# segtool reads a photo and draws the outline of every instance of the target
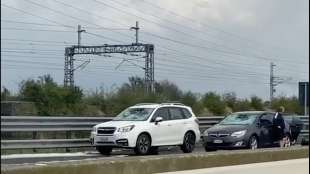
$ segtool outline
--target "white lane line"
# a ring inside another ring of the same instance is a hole
[[[82,152],[79,152],[75,153],[48,153],[32,154],[17,154],[5,155],[1,155],[1,160],[4,159],[11,159],[28,158],[36,158],[53,157],[75,157],[82,156],[80,157],[87,156],[92,156],[95,154],[91,154]]]
[[[37,166],[46,166],[48,164],[39,163],[34,164]]]
[[[55,161],[43,161],[35,163],[33,164],[38,165],[45,165],[59,163],[63,163],[64,161],[57,160]],[[68,161],[69,163],[72,162],[87,161],[94,161],[99,159],[97,158],[87,158],[85,159],[69,160],[65,160],[66,164]],[[107,159],[114,159],[115,157],[120,158],[124,157],[128,157],[128,155],[117,155],[113,156],[103,156],[102,155],[103,159],[109,160]],[[31,163],[24,163],[21,165],[29,164]]]

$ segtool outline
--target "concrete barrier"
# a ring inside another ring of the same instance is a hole
[[[1,173],[10,174],[88,174],[145,174],[175,171],[195,169],[224,166],[254,163],[303,158],[309,158],[309,147],[300,147],[294,148],[280,149],[261,149],[253,151],[249,150],[241,151],[228,151],[210,154],[206,153],[182,154],[168,155],[148,156],[138,157],[140,156],[110,160],[112,159],[87,160],[63,162],[48,164],[46,166],[28,165],[10,169],[2,166]]]

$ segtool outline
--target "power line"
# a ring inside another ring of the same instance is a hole
[[[11,51],[18,51],[22,50],[33,51],[40,51],[55,52],[62,52],[65,50],[61,50],[49,49],[36,49],[22,48],[2,48],[1,52],[3,50],[8,51],[6,50]]]
[[[209,65],[211,64],[205,64],[200,61],[201,59],[202,61],[203,57],[198,57],[196,56],[192,57],[194,55],[188,55],[187,57],[187,54],[180,52],[180,54],[166,53],[167,52],[162,53],[158,53],[157,51],[157,54],[165,56],[166,55],[170,56],[168,57],[172,57],[177,58],[174,60],[182,60],[182,64],[186,63],[185,64],[191,63],[189,64],[195,64],[195,66],[203,66],[207,68],[212,68],[214,67]],[[260,69],[262,69],[264,72],[267,71],[266,67],[264,66],[259,66],[256,64],[250,64],[231,61],[226,61],[228,60],[222,61],[216,61],[208,59],[208,61],[213,62],[211,63],[221,65],[227,68],[226,62],[227,64],[228,62],[231,66],[232,65],[236,65],[241,68],[246,68],[244,67],[240,67],[241,64],[241,66],[243,65],[247,67],[247,68],[251,68],[252,71],[253,69],[253,67]],[[284,68],[287,70],[292,70],[288,72],[292,72],[309,73],[300,71],[298,69],[288,68]],[[192,56],[190,57],[197,59],[197,62],[192,61],[188,61],[188,56]],[[231,67],[230,65],[230,69],[231,69]],[[177,51],[176,49],[175,51]],[[183,58],[185,59],[182,59]]]
[[[106,38],[109,39],[111,40],[111,38]]]
[[[118,21],[108,18],[105,17],[100,15],[100,17],[97,17],[99,16],[87,10],[84,9],[86,8],[80,8],[67,3],[62,2],[58,0],[52,0],[55,2],[74,9],[77,11],[82,12],[89,14],[93,16],[95,16],[102,20],[103,19],[104,19],[111,22],[119,25],[120,24],[119,21]],[[94,28],[97,29],[104,28],[106,27],[102,27],[102,26],[98,28]],[[126,26],[125,24],[124,26]]]
[[[161,6],[150,2],[146,0],[144,0],[140,2],[142,2],[149,5],[149,6],[158,8],[158,9],[166,11],[173,15],[177,17],[182,18],[195,24],[202,25],[206,27],[206,30],[210,29],[214,29],[216,31],[220,32],[229,36],[231,36],[240,40],[243,40],[248,42],[249,43],[253,43],[261,45],[263,45],[263,44],[256,41],[257,40],[253,40],[243,37],[245,36],[239,36],[241,35],[232,32],[223,30],[221,27],[216,27],[216,25],[212,24],[204,23],[203,21],[199,21],[196,19],[190,18],[186,16],[182,15],[179,14],[166,8],[161,7]],[[250,44],[245,44],[245,46],[248,46]],[[255,49],[257,49],[257,46],[255,46]]]
[[[171,27],[165,26],[160,23],[154,21],[137,15],[121,9],[98,0],[92,0],[100,4],[104,5],[113,9],[119,12],[121,12],[125,14],[134,16],[143,20],[147,22],[155,24],[163,28],[169,29],[169,30],[180,33],[187,36],[192,37],[199,39],[201,39],[182,31],[175,29]],[[212,51],[223,53],[236,55],[241,56],[245,56],[239,53],[222,50],[211,48],[203,46],[190,44],[186,42],[179,41],[169,38],[165,37],[150,33],[146,32],[149,34],[153,36],[155,36],[161,39],[168,40],[176,43],[185,45],[190,46],[196,48],[208,49]],[[246,56],[248,56],[269,61],[271,60],[271,58],[262,56],[248,55]],[[286,60],[282,60],[280,61],[284,61]]]
[[[35,31],[50,32],[67,32],[72,33],[72,31],[64,30],[60,30],[44,29],[36,29],[22,28],[10,27],[7,27],[3,28],[0,29],[4,30],[11,30],[9,31],[14,30],[29,31]]]
[[[20,9],[13,7],[3,3],[1,3],[1,6],[5,6],[4,7],[12,9],[20,12],[26,14],[36,17],[41,18],[39,19],[43,19],[45,20],[59,25],[64,27],[71,28],[75,28],[75,27],[63,24],[53,20],[37,15],[34,14]]]
[[[4,44],[2,45],[17,45],[32,46],[41,46],[39,47],[44,46],[68,46],[73,44],[59,44],[53,43],[55,44],[49,43],[42,43],[28,42],[29,43],[21,42],[13,42],[7,41],[2,43]]]
[[[218,62],[214,62],[213,60],[213,63],[222,64],[220,65],[225,65],[225,64]],[[94,35],[96,36],[106,38],[105,36],[98,35]],[[200,56],[199,58],[201,58]],[[108,37],[108,39],[109,39],[109,38]],[[171,49],[170,48],[170,50],[171,50]],[[179,51],[178,50],[178,52],[179,52]],[[190,56],[191,56],[191,55],[190,54]]]
[[[197,63],[197,65],[202,65],[199,63]],[[52,51],[52,50],[44,50],[47,51]],[[57,51],[61,51],[63,50],[55,50]],[[54,49],[53,52],[54,51],[55,51]]]
[[[189,79],[192,79],[193,75],[189,74],[179,73],[174,71],[161,69],[159,72],[162,74],[168,75],[165,73],[168,73],[174,75],[174,77],[180,77],[184,80],[186,80],[185,76],[186,77],[189,77]],[[226,77],[221,77],[207,76],[195,75],[195,79],[200,80],[214,80],[218,81],[218,79],[227,79],[231,77],[224,78]],[[27,63],[32,64],[34,63],[38,65],[45,62],[28,62],[12,61],[10,62],[19,63]],[[238,83],[252,83],[245,79],[247,81],[243,81],[243,79],[236,78],[238,79]],[[131,72],[133,71],[119,70],[121,71],[117,71],[118,72],[126,72],[127,75]],[[108,67],[106,67],[101,70],[109,70]],[[41,67],[44,69],[50,67]],[[22,68],[25,68],[25,65],[23,65]],[[223,81],[221,81],[225,83],[226,84],[228,83],[224,81]],[[36,68],[38,67],[31,66],[31,67]],[[115,73],[116,71],[111,71],[113,72],[111,73]],[[63,70],[62,68],[60,69],[59,67],[59,70]],[[15,63],[14,66],[17,66]],[[88,72],[87,70],[84,72]],[[110,69],[113,70],[115,69]],[[257,85],[257,80],[256,83]],[[18,69],[20,69],[19,67]],[[56,67],[55,69],[57,69]],[[97,69],[99,69],[98,67]],[[234,77],[233,79],[235,79]]]
[[[20,24],[34,25],[37,26],[44,26],[59,27],[64,27],[62,26],[52,24],[44,23],[28,22],[21,21],[9,20],[2,19],[1,22],[7,23]],[[100,30],[104,29],[107,30],[124,30],[128,31],[130,29],[126,28],[117,28],[101,27],[85,27],[85,28],[93,30]]]
[[[43,62],[33,61],[17,60],[8,59],[4,59],[2,60],[11,62],[20,63],[29,63],[33,64],[33,63],[37,64],[41,64],[48,63],[46,64],[63,65],[61,64],[54,63],[48,62]],[[183,70],[183,67],[174,66],[173,68],[172,68],[168,66],[167,68],[159,67],[157,68],[164,71],[175,72],[173,73],[177,74],[179,73],[178,70]],[[221,77],[235,78],[239,77],[240,80],[240,76],[235,76],[232,74],[228,74],[228,76],[227,76],[223,74],[217,74],[217,76],[210,76],[210,73],[208,73],[208,77],[212,78]],[[196,71],[191,73],[196,76],[201,76],[201,71]],[[165,64],[158,64],[162,66]],[[135,66],[139,66],[137,65],[135,64]],[[182,73],[179,75],[183,75]],[[189,74],[184,74],[187,75]]]
[[[208,47],[205,47],[197,45],[193,45],[186,42],[179,41],[171,39],[161,36],[147,32],[143,32],[146,33],[149,35],[156,37],[176,43],[189,46],[195,48],[209,49],[211,51],[215,51],[224,53],[233,54],[240,56],[245,56],[237,53],[234,53],[222,51],[216,49],[212,49]],[[1,28],[4,30],[17,30],[34,31],[40,31],[57,32],[71,32],[73,31],[59,30],[52,30],[34,29],[16,28]],[[108,37],[100,35],[94,33],[86,32],[87,33],[91,35],[97,36],[103,38],[114,41],[119,42],[123,42],[119,40],[118,40]],[[269,60],[264,57],[260,57],[254,56],[257,58],[263,58],[265,60]],[[289,62],[298,63],[298,62],[289,61]]]
[[[54,51],[54,53],[47,52],[33,51],[27,51],[13,50],[1,50],[1,54],[2,52],[7,53],[19,53],[28,54],[32,54],[47,55],[57,55]],[[59,56],[63,56],[63,54],[59,54]]]
[[[43,40],[38,40],[24,39],[8,38],[1,38],[1,40],[8,40],[13,41],[28,42],[32,42],[47,43],[58,43],[71,44],[75,44],[72,42],[63,41],[59,41]]]
[[[35,56],[31,55],[33,56],[25,55],[19,55],[5,54],[1,54],[2,57],[17,57],[24,58],[28,58],[43,59],[41,58],[46,59],[59,59],[63,60],[63,57],[53,56],[45,56],[47,55],[41,56]]]
[[[188,56],[186,55],[193,57],[201,59],[205,59],[202,57],[200,57],[186,54],[182,56]],[[219,64],[224,66],[226,65],[220,62],[214,62],[213,60],[213,63]],[[162,47],[169,50],[173,50],[171,49],[169,49],[166,47]],[[181,51],[174,50],[173,51],[179,52]],[[160,46],[159,45],[159,47],[160,47]],[[240,63],[239,62],[239,64],[240,64]],[[265,73],[265,75],[266,75],[266,74]]]
[[[177,40],[162,36],[148,32],[143,31],[145,32],[141,32],[160,39],[165,40],[182,45],[185,45],[194,48],[198,49],[197,48],[205,50],[206,49],[215,52],[229,54],[240,56],[246,57],[249,55],[241,55],[243,54],[227,51],[221,50],[208,47],[199,45],[190,44],[190,43]],[[271,60],[270,58],[266,57],[250,55],[248,56],[268,61]],[[277,61],[282,61],[292,63],[298,64],[296,63],[303,64],[306,62],[300,62],[285,60],[279,60]]]
[[[171,20],[169,20],[166,18],[159,18],[158,15],[151,14],[147,14],[150,16],[154,18],[162,20],[175,25],[180,26],[180,28],[186,28],[196,33],[207,34],[203,31],[202,31],[190,26],[191,25],[186,25],[180,24]],[[187,34],[188,36],[193,37],[197,39],[203,40],[205,44],[206,43],[210,43],[217,46],[226,48],[227,49],[233,49],[228,47],[227,46],[216,43],[209,40],[207,40],[203,38],[194,36],[194,35]],[[129,7],[128,4],[123,3],[119,1],[116,1],[116,2],[121,5],[128,8],[132,9],[144,15],[147,13],[138,9]],[[115,1],[115,0],[112,1],[115,2]]]
[[[9,23],[22,24],[34,25],[41,26],[52,26],[61,27],[65,27],[63,26],[53,24],[43,23],[30,22],[20,21],[11,20],[1,19],[1,22]],[[73,28],[73,26],[69,27],[72,28]],[[66,28],[68,28],[67,26]]]
[[[50,62],[46,62],[32,61],[15,60],[9,59],[3,59],[1,60],[6,62],[21,63],[25,63],[32,64],[36,64],[47,65],[45,64],[52,65],[56,65],[63,66],[63,64],[56,63]]]
[[[70,15],[67,14],[61,11],[53,9],[44,5],[34,2],[30,0],[24,0],[36,6],[47,9],[53,12],[53,13],[60,14],[64,16],[66,16],[75,20],[85,22],[85,23],[93,25],[98,27],[102,27],[103,26],[94,23],[90,23],[88,20],[84,20],[74,16]],[[117,31],[113,31],[116,32],[121,35],[125,35],[122,33]],[[107,30],[108,29],[102,28],[103,30]],[[126,34],[125,36],[127,36]]]
[[[90,32],[84,32],[87,34],[98,37],[110,40],[111,41],[119,42],[120,43],[125,43],[123,41],[115,39],[105,36],[97,34]]]

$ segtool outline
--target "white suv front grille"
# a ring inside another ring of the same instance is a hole
[[[110,135],[114,134],[114,133],[116,129],[115,127],[99,127],[97,130],[97,134],[100,135]]]

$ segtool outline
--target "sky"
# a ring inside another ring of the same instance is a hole
[[[63,84],[64,68],[64,49],[73,45],[77,45],[77,26],[81,25],[86,32],[81,34],[81,45],[130,44],[135,42],[135,32],[129,28],[135,26],[135,22],[139,20],[139,42],[154,44],[155,48],[155,81],[168,80],[178,85],[181,90],[202,93],[213,91],[222,94],[226,92],[235,92],[239,98],[246,98],[255,95],[268,101],[269,93],[270,62],[275,63],[274,75],[282,79],[282,83],[276,86],[276,96],[298,96],[298,81],[309,81],[309,0],[303,0],[294,1],[288,0],[172,0],[87,0],[83,1],[65,0],[1,0],[1,85],[14,92],[18,91],[20,81],[32,78],[36,78],[45,74],[50,74],[58,84]],[[75,56],[75,68],[89,60],[87,65],[76,69],[74,76],[75,84],[87,91],[103,88],[110,91],[114,90],[123,83],[128,81],[128,76],[137,76],[144,77],[144,54],[108,54],[100,55]]]

